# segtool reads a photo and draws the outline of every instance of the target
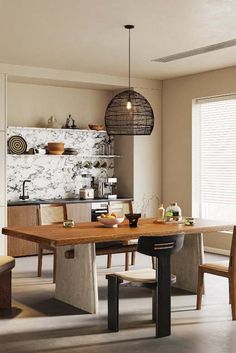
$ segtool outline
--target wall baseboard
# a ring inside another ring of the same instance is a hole
[[[230,250],[228,250],[217,248],[209,247],[205,246],[204,249],[205,252],[213,253],[215,254],[219,254],[227,256],[231,255],[230,254]]]

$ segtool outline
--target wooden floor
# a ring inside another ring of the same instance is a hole
[[[43,258],[44,269],[42,278],[36,278],[37,266],[35,257],[17,259],[15,269],[13,273],[13,312],[1,312],[0,319],[0,351],[25,353],[72,352],[94,353],[121,352],[150,353],[154,352],[175,353],[222,353],[235,352],[236,342],[236,323],[231,321],[230,307],[228,303],[228,288],[226,279],[212,276],[206,276],[206,294],[203,299],[203,307],[201,311],[195,311],[195,304],[196,296],[188,293],[174,290],[172,294],[172,336],[161,339],[154,339],[155,328],[151,320],[151,301],[150,292],[144,288],[124,286],[121,290],[120,325],[122,329],[117,333],[109,333],[106,328],[107,304],[107,284],[105,279],[106,269],[106,257],[98,257],[99,304],[100,310],[99,315],[88,315],[74,308],[53,299],[54,286],[52,282],[52,257],[48,255]],[[115,255],[113,261],[114,266],[110,272],[121,270],[124,262],[124,255]],[[150,258],[138,254],[137,261],[139,267],[150,266]],[[219,256],[207,255],[208,259],[218,260]]]

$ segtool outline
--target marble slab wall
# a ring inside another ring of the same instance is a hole
[[[114,175],[114,157],[101,154],[101,146],[108,141],[108,135],[104,132],[100,132],[85,130],[50,129],[30,128],[13,128],[8,128],[7,134],[7,138],[14,135],[20,135],[27,141],[27,149],[34,148],[45,145],[49,142],[64,142],[66,147],[72,147],[77,149],[79,153],[77,156],[69,155],[21,155],[7,154],[7,199],[13,201],[18,200],[21,192],[23,180],[28,179],[32,181],[27,185],[30,199],[50,199],[79,197],[79,189],[86,184],[88,180],[82,175],[89,174],[97,179]],[[112,139],[112,149],[114,149],[114,143]]]

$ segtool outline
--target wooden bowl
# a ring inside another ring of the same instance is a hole
[[[94,124],[90,124],[88,125],[91,130],[94,130],[99,131],[104,130],[104,126],[102,125]]]
[[[53,142],[49,143],[48,144],[48,150],[49,154],[53,154],[58,155],[62,154],[64,151],[64,143],[60,143]]]

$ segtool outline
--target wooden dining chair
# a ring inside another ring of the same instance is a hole
[[[201,309],[202,302],[202,298],[204,287],[204,274],[206,273],[214,275],[228,278],[229,288],[229,301],[231,305],[232,320],[236,320],[236,226],[234,226],[233,234],[230,253],[230,257],[229,262],[225,261],[221,261],[210,263],[206,263],[199,266],[198,277],[197,300],[196,307],[197,311]]]
[[[107,268],[111,268],[112,264],[112,255],[120,253],[118,254],[124,253],[125,255],[125,270],[127,271],[129,270],[130,258],[130,253],[131,255],[131,265],[135,265],[135,256],[137,248],[137,242],[131,241],[133,242],[127,241],[123,242],[119,241],[115,242],[111,242],[97,243],[96,246],[96,255],[107,255]],[[116,209],[115,205],[117,204],[113,201],[111,209],[109,209],[109,213],[113,213],[111,212],[117,213],[121,215],[125,215],[127,213],[131,213],[133,212],[133,208],[132,201],[128,201],[126,202],[122,201],[122,203],[118,202],[117,203],[118,205],[122,205],[122,208],[118,208]]]
[[[66,205],[64,204],[40,204],[38,210],[39,225],[61,224],[62,223],[67,219],[67,212]],[[47,252],[52,252],[53,254],[53,283],[55,283],[56,279],[56,248],[47,244],[39,244],[38,251],[38,277],[41,277],[42,273],[42,262],[43,254],[44,250],[47,250]]]
[[[11,277],[11,272],[15,265],[15,260],[13,257],[9,256],[0,256],[0,309],[10,309],[11,307],[12,292]]]
[[[184,240],[184,233],[180,233],[176,235],[156,236],[141,236],[138,240],[138,246],[137,251],[143,254],[154,257],[159,261],[159,265],[156,270],[147,268],[148,269],[132,270],[105,275],[108,281],[108,328],[112,331],[119,331],[119,286],[124,281],[141,283],[146,287],[153,291],[152,300],[152,318],[155,323],[156,321],[156,336],[158,337],[166,335],[166,331],[170,331],[170,285],[176,282],[176,277],[170,273],[170,257],[171,255],[180,251],[183,246]],[[166,305],[157,309],[157,303],[161,296]]]

